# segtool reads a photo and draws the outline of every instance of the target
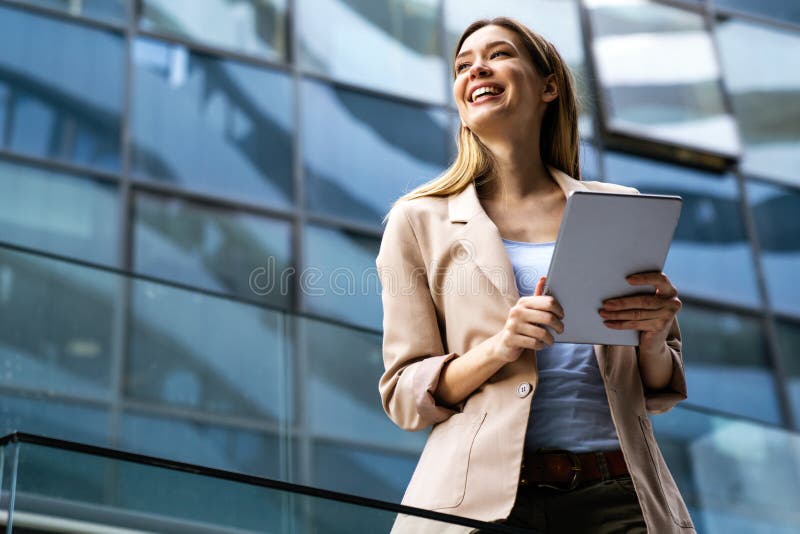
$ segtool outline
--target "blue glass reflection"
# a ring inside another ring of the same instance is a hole
[[[14,163],[0,159],[0,237],[3,241],[103,264],[116,264],[117,242],[118,238],[117,195],[116,186],[93,180]]]
[[[125,393],[128,397],[148,402],[155,406],[177,407],[198,412],[208,412],[278,422],[290,420],[293,415],[289,347],[291,343],[286,337],[283,313],[237,302],[143,281],[134,281],[131,290],[131,322],[129,337],[129,359],[126,371]]]
[[[304,233],[303,254],[306,261],[299,279],[300,289],[303,293],[307,309],[337,319],[378,330],[382,328],[382,310],[379,281],[375,261],[380,245],[379,238],[366,237],[339,230],[309,225]]]
[[[616,153],[607,153],[605,157],[607,181],[635,187],[642,193],[680,195],[683,199],[682,212],[666,262],[665,271],[681,293],[718,301],[735,303],[756,307],[760,302],[755,276],[754,261],[741,214],[742,207],[737,183],[733,176],[713,174]]]
[[[121,35],[31,14],[0,6],[0,91],[0,115],[3,119],[0,129],[0,147],[34,156],[54,159],[111,170],[120,168],[120,130],[124,77],[124,42]]]
[[[779,351],[778,351],[785,374],[787,378],[786,382],[790,403],[791,401],[795,427],[800,429],[800,323],[784,321],[776,321],[776,329]]]
[[[783,22],[791,22],[800,23],[800,4],[794,1],[780,0],[713,0],[717,7],[722,9],[726,8],[768,17]]]
[[[71,440],[101,446],[109,446],[112,441],[111,436],[110,417],[106,406],[95,406],[67,400],[56,396],[49,395],[41,391],[23,396],[0,388],[0,437],[15,432],[23,432],[42,435],[57,439]]]
[[[377,225],[394,200],[413,187],[438,175],[447,166],[450,129],[447,113],[389,101],[308,81],[302,83],[302,113],[303,151],[307,183],[307,205],[316,211],[338,216],[342,215]]]
[[[289,75],[191,53],[184,47],[146,39],[137,39],[133,46],[134,78],[134,104],[132,124],[133,152],[133,170],[137,176],[171,184],[202,192],[266,205],[287,206],[292,198],[292,87]]]
[[[286,307],[289,303],[291,294],[289,262],[290,258],[291,227],[290,222],[192,203],[181,199],[140,193],[136,195],[134,230],[134,268],[138,272],[244,298]]]
[[[101,20],[109,22],[122,23],[126,22],[129,0],[81,0],[77,2],[74,0],[21,0],[24,2],[54,9],[57,9],[68,12],[73,15],[78,15]]]
[[[748,202],[755,222],[758,237],[761,263],[771,307],[779,311],[800,316],[800,287],[797,277],[800,272],[800,219],[797,215],[800,211],[800,193],[796,190],[748,180],[747,187]]]

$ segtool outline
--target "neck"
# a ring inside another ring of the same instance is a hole
[[[491,180],[483,185],[482,198],[492,201],[501,201],[505,203],[514,203],[518,201],[524,201],[538,195],[549,192],[558,187],[554,182],[542,160],[539,148],[539,132],[531,129],[531,133],[517,138],[506,135],[488,139],[482,141],[492,153],[494,160],[494,172]]]

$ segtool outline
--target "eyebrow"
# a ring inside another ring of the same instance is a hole
[[[499,45],[506,45],[511,46],[515,51],[516,49],[512,43],[506,40],[497,40],[491,42],[486,45],[486,49],[492,48]],[[464,56],[471,54],[473,50],[467,50],[458,54],[455,59],[457,61]]]

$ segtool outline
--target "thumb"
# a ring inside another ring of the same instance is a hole
[[[537,283],[537,284],[534,291],[534,296],[539,296],[543,294],[544,289],[546,281],[546,276],[542,276]]]

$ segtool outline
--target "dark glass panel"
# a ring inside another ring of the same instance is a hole
[[[82,16],[99,20],[121,24],[126,23],[129,0],[16,0],[31,4],[64,11],[76,16]]]
[[[768,17],[783,22],[793,22],[800,25],[800,4],[794,0],[712,0],[716,7],[720,9],[731,9],[748,13]]]
[[[789,396],[793,411],[795,428],[800,428],[800,324],[786,321],[778,321],[776,324],[777,338],[782,366],[786,375],[787,385]]]

